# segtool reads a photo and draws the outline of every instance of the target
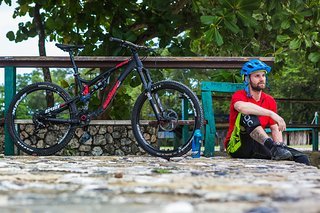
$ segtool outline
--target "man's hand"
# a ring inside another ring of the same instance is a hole
[[[271,111],[271,115],[270,116],[278,125],[279,131],[285,131],[286,129],[286,124],[284,119],[277,114],[275,112]]]

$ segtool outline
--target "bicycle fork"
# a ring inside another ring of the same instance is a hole
[[[157,120],[159,121],[164,119],[163,115],[164,113],[164,109],[161,103],[161,101],[157,93],[154,93],[154,95],[152,95],[151,88],[153,82],[152,81],[150,74],[148,70],[144,68],[139,68],[137,69],[141,79],[143,85],[146,91],[146,94],[152,108],[155,114]]]

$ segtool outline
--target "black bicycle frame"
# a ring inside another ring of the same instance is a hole
[[[126,66],[125,70],[121,73],[109,91],[106,98],[98,109],[90,113],[89,116],[91,118],[97,116],[107,109],[110,103],[115,96],[118,89],[129,74],[136,68],[143,86],[147,94],[149,102],[155,113],[157,119],[160,120],[162,116],[161,115],[162,107],[160,101],[156,95],[155,100],[151,95],[151,90],[152,80],[150,75],[149,70],[144,68],[136,50],[132,50],[133,57],[122,62],[91,80],[86,80],[81,78],[78,71],[74,58],[71,52],[69,52],[70,58],[73,64],[74,76],[79,87],[80,91],[79,95],[66,102],[54,107],[49,108],[45,110],[45,114],[50,113],[56,114],[65,110],[70,103],[83,101],[84,102],[88,101],[95,92],[100,89],[104,89],[107,85],[108,79],[114,71]],[[59,119],[47,117],[44,120],[57,123],[70,123],[74,124],[79,123],[79,119]],[[92,88],[90,91],[90,86]]]

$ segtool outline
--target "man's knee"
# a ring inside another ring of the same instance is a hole
[[[247,134],[250,134],[253,130],[259,126],[261,126],[258,116],[254,115],[243,115],[242,113],[240,121],[241,128],[242,126],[245,130]]]

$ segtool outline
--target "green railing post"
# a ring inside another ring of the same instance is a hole
[[[204,134],[203,138],[205,141],[205,145],[204,156],[209,157],[213,157],[214,155],[215,141],[216,125],[215,127],[214,114],[213,103],[212,98],[211,91],[202,91],[201,93],[202,99],[202,103],[204,114],[204,118],[206,121],[205,132],[205,136]]]
[[[212,92],[232,93],[236,91],[244,88],[244,84],[240,83],[220,82],[211,82],[203,81],[201,84],[201,89],[202,103],[204,114],[204,118],[207,122],[205,128],[205,150],[204,155],[207,157],[213,157],[214,155],[215,144],[216,128],[214,113],[214,109],[213,105],[214,105],[212,98]]]
[[[319,142],[318,127],[314,128],[313,129],[313,133],[312,146],[312,150],[314,151],[318,151],[319,149],[319,144],[318,146]],[[318,125],[318,112],[315,112],[314,123],[317,127]]]
[[[188,120],[188,100],[185,98],[183,98],[182,101],[182,119],[184,120]],[[182,137],[184,142],[186,142],[186,141],[189,137],[189,130],[188,125],[190,124],[185,124],[184,126],[183,124],[182,131]]]
[[[5,116],[7,112],[7,110],[12,99],[16,92],[16,67],[5,67]],[[14,146],[13,142],[10,137],[5,124],[5,135],[4,150],[4,154],[7,155],[14,155]]]

